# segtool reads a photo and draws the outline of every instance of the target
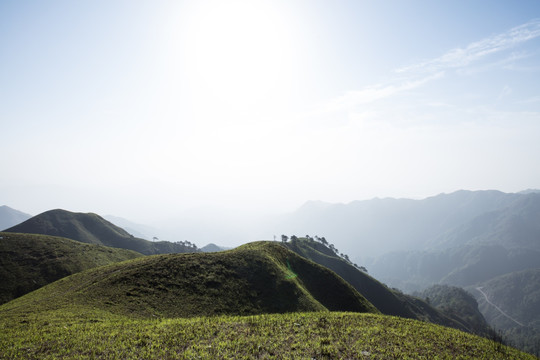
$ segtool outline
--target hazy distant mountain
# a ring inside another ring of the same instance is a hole
[[[462,190],[449,194],[443,194],[422,200],[400,199],[386,198],[352,202],[348,204],[330,204],[318,202],[309,202],[293,213],[278,219],[273,225],[274,230],[286,234],[307,234],[323,236],[333,240],[338,247],[354,257],[378,256],[390,251],[403,250],[421,250],[430,246],[434,239],[484,213],[504,208],[526,194],[509,194],[496,191],[466,191]],[[362,249],[361,254],[355,251],[360,248]]]
[[[90,213],[75,213],[64,210],[57,209],[48,211],[33,217],[20,224],[10,228],[4,231],[11,232],[40,234],[64,237],[86,243],[96,244],[133,250],[145,254],[179,253],[196,251],[194,249],[179,243],[173,243],[165,241],[154,242],[134,237],[123,229],[113,224],[96,214]]]
[[[468,244],[496,244],[511,248],[524,248],[540,250],[540,193],[530,192],[518,197],[506,207],[492,211],[488,211],[457,227],[446,233],[441,235],[434,240],[433,245],[438,248],[448,248]]]
[[[504,208],[482,214],[436,237],[421,251],[396,251],[379,257],[369,265],[372,272],[381,280],[410,291],[424,287],[434,283],[443,283],[461,286],[470,286],[507,273],[540,267],[540,193],[528,193],[516,197],[514,201]]]
[[[104,215],[103,218],[127,231],[130,234],[136,237],[148,240],[151,240],[158,235],[158,230],[150,226],[145,225],[136,223],[121,217],[110,215]]]
[[[5,206],[0,206],[0,230],[6,229],[13,226],[18,224],[32,217],[28,214],[27,214],[4,205]]]
[[[199,249],[203,252],[217,252],[226,250],[226,248],[218,246],[218,245],[211,243]]]

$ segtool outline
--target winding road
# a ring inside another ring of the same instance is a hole
[[[502,310],[496,305],[489,300],[486,293],[482,290],[482,287],[477,287],[476,290],[478,290],[484,297],[487,303],[491,305],[495,308],[504,316],[511,320],[517,324],[521,326],[526,326],[506,313]]]

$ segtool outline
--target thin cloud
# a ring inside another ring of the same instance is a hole
[[[334,99],[329,103],[328,108],[330,110],[334,110],[348,108],[358,105],[365,104],[389,97],[400,92],[411,90],[420,87],[426,83],[444,76],[444,72],[440,72],[422,78],[387,84],[380,84],[362,89],[357,91],[349,91],[340,97]]]
[[[379,100],[393,96],[399,93],[417,88],[431,81],[442,78],[448,70],[462,71],[471,64],[489,55],[509,49],[527,41],[540,37],[540,19],[535,19],[513,28],[506,32],[492,36],[470,44],[466,47],[453,49],[439,57],[397,69],[393,72],[399,75],[394,79],[384,83],[377,84],[355,91],[350,91],[330,101],[326,107],[326,111],[341,111],[351,109],[356,106],[375,102]],[[511,54],[510,59],[515,60],[523,55]]]
[[[470,44],[464,48],[458,48],[451,50],[440,57],[422,62],[414,65],[401,68],[396,70],[397,73],[413,73],[417,72],[426,73],[433,73],[448,69],[464,67],[488,55],[508,49],[522,43],[536,38],[540,36],[540,19],[535,19],[522,25],[515,27],[504,33],[493,36]]]

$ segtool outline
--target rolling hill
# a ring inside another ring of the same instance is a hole
[[[29,215],[20,211],[16,210],[4,205],[5,206],[0,206],[0,230],[6,229],[13,226],[18,224],[32,217]]]
[[[268,242],[259,242],[245,245],[233,250],[215,253],[174,254],[145,257],[94,269],[69,276],[6,304],[4,309],[23,306],[29,308],[57,309],[67,306],[91,307],[112,313],[140,317],[188,317],[224,314],[235,315],[331,310],[336,311],[377,312],[376,308],[353,288],[331,271],[299,256],[276,243]]]
[[[69,239],[43,235],[0,232],[0,304],[6,302],[30,292],[66,276],[92,268],[139,257],[143,255],[130,250],[113,248],[97,245],[85,244]]]
[[[25,358],[185,358],[247,358],[386,359],[390,358],[515,359],[529,359],[533,357],[498,343],[453,329],[399,317],[380,315],[374,306],[335,273],[298,255],[275,242],[258,242],[248,244],[233,250],[215,253],[173,254],[148,256],[87,270],[64,278],[0,306],[0,359]]]
[[[71,239],[85,243],[96,244],[112,247],[133,250],[146,255],[172,253],[178,253],[193,252],[197,250],[179,243],[174,243],[166,241],[162,241],[154,242],[134,237],[123,229],[115,225],[96,214],[90,213],[76,213],[64,210],[59,209],[48,211],[30,218],[22,223],[5,230],[7,232],[26,233],[65,237]]]

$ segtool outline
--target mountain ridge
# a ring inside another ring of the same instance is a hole
[[[182,244],[165,241],[154,242],[139,238],[133,236],[123,229],[115,225],[96,214],[92,213],[77,213],[68,211],[61,209],[55,209],[37,215],[19,224],[5,230],[6,232],[29,233],[63,237],[82,242],[132,250],[148,255],[164,253],[191,252],[196,251],[194,248],[188,247]]]

